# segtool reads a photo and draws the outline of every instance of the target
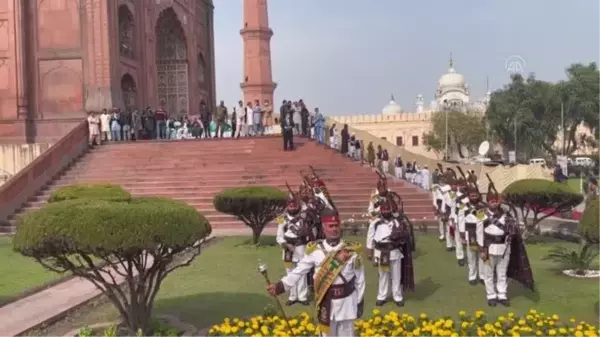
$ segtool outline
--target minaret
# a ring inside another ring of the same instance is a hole
[[[277,84],[272,81],[272,75],[270,41],[273,33],[268,24],[268,17],[267,0],[243,0],[244,22],[240,33],[243,39],[244,45],[244,70],[243,81],[240,86],[243,93],[244,104],[250,101],[254,104],[254,100],[259,100],[261,106],[266,99],[274,106],[273,95]]]

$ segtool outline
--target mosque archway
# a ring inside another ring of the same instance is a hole
[[[189,111],[189,101],[188,94],[189,90],[188,79],[189,65],[187,53],[187,44],[183,27],[173,8],[170,7],[161,12],[157,21],[155,29],[156,37],[156,58],[157,80],[157,89],[158,103],[168,113],[172,115],[187,115]]]
[[[124,74],[121,80],[121,87],[123,104],[126,109],[133,109],[137,108],[136,103],[137,105],[137,92],[135,80],[133,78],[130,74]]]

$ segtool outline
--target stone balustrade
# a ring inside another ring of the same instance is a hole
[[[0,187],[0,222],[6,222],[8,217],[21,207],[25,202],[50,181],[65,168],[75,159],[82,155],[88,148],[88,130],[87,121],[82,121],[65,136],[49,148],[27,165]]]

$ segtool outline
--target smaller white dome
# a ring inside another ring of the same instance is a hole
[[[401,114],[402,110],[401,106],[396,103],[394,99],[393,94],[390,101],[383,109],[382,112],[384,115],[388,115]]]

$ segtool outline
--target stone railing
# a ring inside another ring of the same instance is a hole
[[[75,159],[84,153],[88,148],[88,130],[87,121],[82,121],[63,138],[44,152],[21,170],[0,187],[0,223],[7,221],[8,217],[21,207],[24,203],[66,167]]]

